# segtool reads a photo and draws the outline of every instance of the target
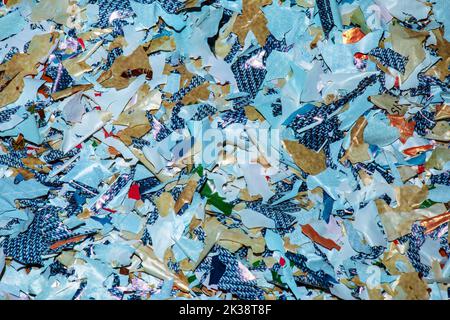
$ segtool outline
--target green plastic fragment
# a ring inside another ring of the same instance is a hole
[[[257,260],[259,261],[255,261],[252,265],[253,267],[257,267],[261,266],[262,262],[262,260]]]
[[[203,187],[200,192],[201,195],[207,198],[207,204],[213,205],[215,207],[224,213],[224,214],[229,215],[232,213],[233,205],[230,204],[224,201],[225,198],[221,197],[217,192],[213,192],[209,185],[209,180]]]
[[[199,166],[195,168],[192,172],[193,174],[196,173],[201,177],[203,176],[203,169],[202,165],[199,165]]]
[[[188,282],[191,283],[192,283],[197,280],[196,276],[195,275],[191,275],[193,276],[188,277]]]
[[[420,209],[425,209],[430,207],[435,204],[437,203],[429,199],[428,199],[426,200],[420,205]]]
[[[278,283],[283,283],[281,279],[281,277],[277,272],[273,271],[271,271],[273,280],[274,281]]]

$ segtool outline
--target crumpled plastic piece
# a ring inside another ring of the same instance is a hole
[[[37,1],[3,1],[0,5],[0,299],[100,299],[131,300],[164,299],[322,300],[339,299],[358,300],[449,299],[450,265],[449,222],[450,142],[450,17],[446,0],[349,0],[247,1],[113,0],[67,1],[43,0]]]

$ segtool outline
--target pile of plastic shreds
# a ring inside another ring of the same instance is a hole
[[[449,257],[450,109],[450,3],[446,0],[240,0],[3,0],[0,12],[0,297],[4,299],[241,299],[449,299],[450,263]],[[218,151],[208,158],[197,156],[207,149]],[[263,133],[275,137],[274,144],[262,138]],[[204,137],[209,132],[216,140]]]

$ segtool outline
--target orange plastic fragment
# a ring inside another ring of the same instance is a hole
[[[421,226],[426,228],[425,233],[426,234],[430,233],[441,225],[449,221],[450,221],[450,211],[448,211],[444,213],[434,217],[423,220],[420,223]]]
[[[399,130],[400,134],[400,140],[403,144],[407,141],[409,137],[413,136],[415,125],[415,121],[412,121],[408,122],[403,116],[399,115],[388,115],[391,125],[395,127]]]
[[[343,32],[343,43],[345,44],[349,44],[356,43],[366,36],[365,35],[361,30],[360,28],[353,28]]]
[[[66,244],[77,242],[82,240],[88,236],[86,235],[79,235],[81,236],[77,236],[67,239],[58,241],[52,244],[50,247],[51,250],[54,250]]]
[[[429,150],[433,148],[433,146],[431,145],[423,145],[425,146],[420,146],[416,147],[408,148],[403,151],[403,153],[409,156],[414,156],[418,155],[418,154]]]
[[[302,233],[304,234],[313,241],[321,245],[329,250],[333,249],[333,248],[339,251],[342,248],[332,240],[321,236],[313,229],[311,225],[307,224],[302,226]]]

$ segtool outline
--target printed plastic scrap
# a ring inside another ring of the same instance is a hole
[[[450,291],[450,172],[450,8],[447,0],[296,0],[222,0],[208,1],[154,0],[15,1],[0,2],[0,299],[117,299],[121,300],[186,299],[310,300],[315,299],[419,299],[448,300]]]

